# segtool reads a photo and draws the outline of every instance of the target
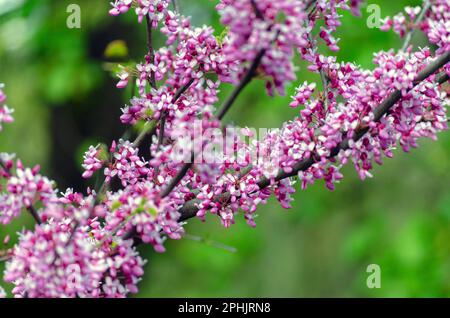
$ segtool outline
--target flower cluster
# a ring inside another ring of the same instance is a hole
[[[110,149],[113,157],[113,161],[105,170],[106,182],[110,181],[117,176],[124,187],[130,184],[135,184],[141,176],[142,178],[148,173],[147,162],[139,157],[138,153],[138,149],[134,148],[131,142],[120,140],[119,144],[113,143]]]
[[[450,3],[446,0],[433,0],[427,11],[423,13],[423,19],[417,21],[422,9],[421,7],[405,7],[405,13],[402,12],[393,17],[386,17],[383,21],[383,25],[380,30],[386,31],[392,28],[400,37],[404,37],[408,32],[415,29],[419,29],[425,32],[431,43],[435,44],[438,48],[437,53],[442,54],[450,49]]]
[[[305,5],[302,1],[288,0],[264,0],[260,1],[242,0],[222,0],[217,8],[221,16],[221,22],[228,28],[227,35],[224,41],[224,53],[228,61],[240,62],[239,64],[251,63],[260,52],[264,50],[260,68],[261,75],[267,77],[266,83],[270,93],[274,87],[282,94],[286,83],[295,79],[295,70],[292,60],[295,49],[308,47],[307,33],[311,30],[306,23],[307,15]],[[243,68],[234,75],[235,84],[244,76],[246,69]]]
[[[84,157],[84,161],[82,165],[82,166],[85,171],[82,176],[84,177],[82,178],[89,178],[98,170],[102,168],[103,164],[102,160],[100,158],[100,150],[96,147],[90,146],[88,151],[85,153]]]
[[[437,54],[446,52],[450,50],[450,3],[446,0],[435,0],[433,5],[428,13],[428,19],[422,27],[426,33],[431,43],[433,43],[438,46]]]
[[[0,83],[0,132],[2,129],[2,123],[11,123],[13,120],[12,114],[14,110],[10,109],[5,105],[4,104],[6,100],[6,96],[2,89],[3,89],[4,85]]]
[[[105,229],[114,233],[118,236],[123,236],[135,229],[137,236],[145,243],[153,245],[157,252],[164,252],[163,242],[165,241],[164,234],[173,239],[179,239],[184,232],[178,222],[180,215],[174,202],[158,199],[159,193],[152,186],[152,184],[139,184],[118,192],[108,197],[108,210],[112,212],[107,215]]]
[[[338,10],[350,10],[358,16],[362,0],[351,1],[350,7],[347,0],[330,1],[320,0],[311,2],[290,0],[264,0],[260,1],[244,0],[233,1],[229,0],[222,0],[217,8],[222,17],[221,22],[228,27],[227,36],[224,42],[224,51],[227,59],[241,63],[250,63],[259,54],[264,51],[258,75],[265,77],[268,91],[271,95],[274,87],[281,94],[283,94],[287,83],[295,79],[295,69],[292,60],[295,51],[299,51],[306,60],[311,61],[315,50],[315,42],[312,38],[312,31],[321,19],[325,21],[325,26],[320,27],[319,36],[331,50],[335,51],[339,50],[338,41],[333,34],[341,24]],[[236,83],[244,76],[246,69],[242,69],[233,79]]]
[[[14,174],[6,175],[7,181],[4,193],[0,194],[0,223],[7,224],[11,222],[13,218],[18,217],[23,209],[31,208],[37,201],[47,206],[56,200],[56,195],[53,182],[47,178],[39,174],[39,165],[32,169],[24,167],[20,160],[18,160],[16,166]],[[12,170],[11,161],[6,163],[7,170]]]
[[[144,62],[138,65],[131,73],[135,75],[140,97],[133,98],[130,105],[122,109],[121,122],[129,124],[134,124],[140,120],[159,119],[164,112],[170,117],[174,117],[176,113],[180,114],[184,109],[199,106],[208,106],[217,101],[217,88],[221,81],[230,82],[230,71],[236,66],[236,62],[225,60],[222,46],[213,34],[212,28],[205,26],[201,28],[192,27],[189,19],[170,11],[161,30],[168,37],[167,44],[174,45],[177,39],[177,44],[173,51],[164,46],[155,52],[154,61],[147,55]],[[160,89],[147,89],[152,76],[158,81],[166,80],[164,84]],[[127,84],[131,75],[123,72],[120,76],[120,87]],[[207,74],[216,74],[219,80],[215,81],[204,79]],[[195,105],[190,105],[186,100],[191,95],[195,97],[192,102]],[[186,87],[186,92],[181,96],[177,96],[178,92]]]
[[[387,31],[391,29],[401,37],[403,38],[411,29],[419,27],[420,26],[415,25],[415,21],[417,17],[420,13],[422,9],[419,5],[416,7],[405,7],[404,11],[405,11],[406,15],[402,12],[398,14],[393,17],[386,17],[382,22],[383,24],[381,28],[382,31]]]
[[[145,262],[140,258],[132,247],[130,242],[123,244],[109,256],[110,251],[98,247],[88,231],[80,228],[73,230],[68,219],[57,221],[51,221],[42,225],[37,225],[34,231],[25,231],[20,234],[18,245],[14,248],[11,261],[7,263],[4,279],[8,282],[14,283],[13,294],[19,297],[29,297],[33,298],[42,297],[48,298],[65,297],[123,297],[129,292],[136,292],[136,285],[143,273],[143,266]]]
[[[142,21],[144,17],[148,16],[154,27],[157,27],[158,22],[162,20],[167,12],[167,7],[169,6],[170,0],[139,0],[135,1],[131,0],[116,0],[112,4],[113,8],[108,12],[114,16],[125,13],[135,4],[135,11],[138,16],[139,22],[143,22]]]
[[[299,86],[296,90],[296,95],[293,97],[294,101],[289,105],[294,108],[295,108],[301,105],[304,105],[306,101],[310,99],[310,98],[314,92],[316,87],[315,83],[308,84],[306,81],[302,86]]]

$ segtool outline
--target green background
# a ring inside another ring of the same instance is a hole
[[[274,199],[259,209],[256,229],[249,228],[241,218],[231,229],[224,229],[217,218],[208,217],[206,224],[194,219],[186,226],[188,237],[180,241],[169,241],[165,254],[155,254],[149,246],[139,248],[148,261],[145,279],[140,283],[141,297],[232,297],[270,296],[275,297],[355,297],[413,297],[450,296],[450,134],[442,133],[436,143],[426,139],[420,142],[420,148],[408,154],[397,151],[395,158],[376,168],[373,178],[361,183],[351,165],[344,169],[345,179],[330,193],[321,181],[305,191],[298,190],[292,210],[282,210]],[[102,53],[109,42],[119,39],[126,41],[131,55],[128,59],[141,60],[145,52],[145,26],[137,24],[134,13],[117,18],[108,16],[109,1],[75,0],[0,0],[0,82],[7,83],[8,105],[15,109],[15,124],[7,125],[0,135],[0,152],[14,152],[28,165],[41,164],[43,173],[58,181],[60,190],[66,188],[75,179],[82,188],[79,163],[82,151],[91,143],[109,142],[124,130],[117,117],[129,93],[115,90],[115,81],[105,69]],[[295,88],[295,83],[289,86],[287,96],[270,98],[264,93],[264,82],[254,81],[239,98],[226,121],[242,126],[275,128],[299,112],[288,107],[289,100]],[[356,18],[345,12],[339,32],[341,51],[337,54],[339,61],[351,61],[368,68],[372,67],[373,52],[401,47],[401,42],[395,34],[366,28],[368,14],[364,8],[362,18]],[[184,15],[192,15],[194,25],[212,24],[220,35],[221,29],[214,7],[216,1],[202,0],[178,0]],[[10,226],[0,228],[0,242],[9,233],[13,240],[1,249],[11,247],[20,228],[32,228],[32,219],[25,214]],[[418,5],[420,1],[408,0],[386,1],[368,0],[381,6],[382,16],[395,14],[406,5]],[[67,5],[76,2],[81,6],[81,30],[66,28]],[[369,289],[366,285],[368,264],[381,265],[381,289]],[[300,63],[298,82],[319,80]],[[415,46],[426,45],[421,35],[414,37]],[[231,87],[224,86],[221,95],[226,96]],[[163,37],[157,37],[156,46],[163,45]],[[1,283],[9,291],[11,286]]]

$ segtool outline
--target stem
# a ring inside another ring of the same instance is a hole
[[[143,130],[138,136],[133,143],[134,147],[139,147],[140,145],[147,135],[151,136],[155,134],[157,126],[155,122],[151,127],[144,128]],[[192,79],[187,83],[187,84],[179,89],[174,96],[174,103],[186,92],[193,83],[196,80]],[[148,121],[145,125],[149,125]]]
[[[321,80],[323,86],[324,104],[325,112],[328,108],[328,86],[329,84],[328,77],[325,73],[322,67],[319,72],[321,79]],[[316,42],[313,38],[311,34],[312,33],[308,33],[308,39],[311,45],[311,48],[314,49],[314,47],[317,47],[317,43]]]
[[[141,142],[142,143],[146,136],[152,136],[155,134],[157,126],[156,122],[146,122],[144,126],[144,128],[141,132],[136,138],[133,143],[133,145],[135,148],[140,146]]]
[[[2,262],[6,262],[10,260],[12,258],[9,256],[3,256],[5,257],[0,257],[0,264]]]
[[[147,44],[149,52],[150,61],[153,65],[155,62],[155,55],[153,45],[152,26],[152,22],[150,19],[149,15],[146,15],[147,35]],[[151,70],[150,75],[150,84],[152,88],[157,89],[155,75],[154,71]]]
[[[186,163],[178,173],[171,181],[169,185],[165,188],[161,194],[162,199],[163,198],[167,197],[170,193],[178,184],[184,177],[193,165],[194,157],[193,152],[191,155],[191,161],[190,163]]]
[[[305,10],[306,11],[310,9],[315,3],[317,0],[309,0],[306,5]]]
[[[402,51],[406,51],[409,45],[416,30],[417,25],[424,19],[426,12],[430,9],[431,5],[431,4],[430,0],[424,0],[424,3],[421,11],[419,15],[416,19],[413,26],[406,36],[402,47]]]
[[[228,99],[222,106],[217,116],[217,120],[222,120],[229,110],[239,95],[246,86],[250,83],[254,76],[266,52],[266,49],[261,49],[256,56],[247,72],[244,77]]]
[[[33,217],[38,225],[41,225],[42,223],[42,221],[37,212],[33,206],[29,206],[28,208],[27,206],[27,209],[29,212]]]
[[[159,150],[162,145],[164,141],[165,124],[166,122],[167,112],[164,112],[161,118],[160,125],[160,129],[158,139],[157,150]]]

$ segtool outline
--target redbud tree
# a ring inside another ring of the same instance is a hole
[[[436,139],[437,133],[448,128],[447,110],[450,98],[444,87],[450,76],[450,4],[448,0],[425,0],[422,7],[408,7],[396,16],[381,21],[380,32],[392,29],[402,40],[401,49],[374,52],[373,69],[367,69],[321,52],[324,45],[332,52],[339,51],[339,40],[335,34],[341,23],[341,12],[348,10],[359,16],[363,0],[217,0],[216,9],[221,18],[222,29],[216,30],[209,26],[195,26],[168,0],[117,0],[112,3],[111,16],[136,13],[138,22],[147,26],[147,53],[137,65],[123,67],[118,75],[118,89],[132,85],[134,95],[123,108],[120,122],[130,127],[122,139],[112,141],[109,147],[91,145],[84,155],[83,178],[102,175],[102,185],[79,194],[71,189],[59,191],[53,181],[40,174],[39,167],[26,167],[13,154],[1,153],[0,158],[0,222],[5,226],[24,212],[35,219],[35,228],[20,233],[17,244],[1,256],[6,263],[4,280],[14,285],[14,297],[123,297],[138,292],[139,282],[145,278],[144,267],[146,262],[135,249],[139,245],[147,245],[162,253],[166,239],[183,239],[185,223],[192,218],[204,219],[207,214],[214,214],[226,228],[232,226],[240,216],[252,227],[258,206],[274,195],[283,208],[290,208],[292,194],[322,179],[331,191],[343,178],[340,168],[351,163],[362,180],[372,176],[371,172],[375,163],[381,165],[385,157],[391,158],[397,146],[407,152],[416,147],[420,137]],[[241,93],[252,80],[264,80],[268,95],[283,95],[288,84],[298,85],[289,107],[298,108],[298,115],[256,139],[251,128],[235,129],[223,119]],[[321,83],[310,83],[297,79],[294,60],[304,60],[308,66],[304,71],[320,74]],[[0,86],[0,129],[13,121],[13,111],[7,106],[3,86]],[[413,49],[411,39],[414,32],[423,32],[429,40],[429,47]],[[223,83],[233,84],[234,90],[225,100],[219,101],[218,93]],[[166,36],[165,46],[155,48],[152,39],[156,31]],[[197,130],[210,132],[205,138],[196,139]]]

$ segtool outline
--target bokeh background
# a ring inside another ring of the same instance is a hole
[[[140,249],[148,261],[146,279],[140,283],[140,297],[249,297],[253,296],[288,297],[413,297],[450,296],[450,134],[443,133],[437,142],[422,141],[420,148],[407,154],[397,151],[394,159],[375,169],[374,178],[361,183],[352,167],[344,168],[345,180],[331,193],[320,182],[306,190],[297,192],[292,210],[284,210],[273,200],[259,210],[256,229],[250,228],[241,220],[229,230],[222,228],[218,219],[209,216],[206,223],[193,219],[187,226],[188,237],[184,240],[168,242],[166,254],[156,254],[148,246]],[[90,145],[117,139],[125,129],[118,120],[121,108],[131,93],[116,90],[107,62],[141,60],[145,52],[145,26],[137,24],[134,13],[117,18],[108,16],[109,0],[0,0],[0,82],[7,83],[8,104],[15,109],[15,124],[7,125],[0,135],[0,152],[13,152],[29,166],[40,164],[43,173],[57,181],[60,189],[72,187],[82,192],[89,184],[82,181],[80,163],[82,153]],[[288,107],[289,97],[294,92],[295,84],[289,87],[287,96],[271,98],[264,93],[264,83],[255,80],[240,98],[226,120],[239,126],[276,127],[299,112]],[[351,61],[372,68],[373,52],[402,46],[395,34],[366,28],[368,14],[364,7],[362,19],[344,13],[343,25],[339,29],[341,50],[337,55],[340,61]],[[191,15],[194,25],[213,24],[218,35],[222,32],[214,7],[216,0],[178,0],[182,13]],[[12,236],[11,242],[0,249],[12,247],[18,230],[34,226],[30,216],[25,214],[8,228],[0,227],[0,243],[8,233]],[[368,0],[381,6],[383,16],[397,13],[405,5],[419,5],[421,0]],[[368,289],[366,285],[366,267],[373,263],[381,265],[382,284],[380,289]],[[66,28],[67,6],[73,2],[81,6],[81,29]],[[115,47],[114,60],[104,55],[108,44],[116,40],[125,40],[128,55],[123,45]],[[298,82],[319,80],[299,63]],[[415,46],[425,45],[425,39],[418,34],[414,39]],[[164,38],[157,37],[156,46],[162,45]],[[223,87],[222,96],[230,92],[230,87]]]

